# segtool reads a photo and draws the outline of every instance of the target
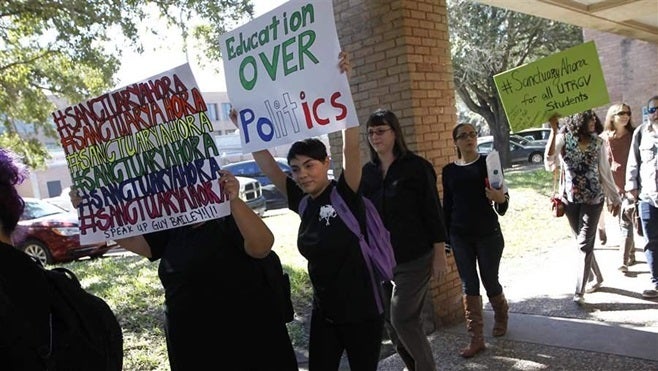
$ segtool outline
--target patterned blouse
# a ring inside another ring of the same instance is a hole
[[[612,174],[602,139],[595,134],[591,134],[590,141],[586,148],[581,149],[578,143],[578,138],[571,133],[561,134],[556,134],[555,143],[555,152],[551,155],[545,155],[545,166],[547,170],[552,171],[558,166],[558,158],[561,167],[565,172],[560,186],[563,200],[572,203],[599,204],[606,198],[608,203],[612,205],[621,205],[621,200],[613,180]]]

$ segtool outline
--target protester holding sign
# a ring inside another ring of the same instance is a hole
[[[363,177],[360,188],[363,194],[373,201],[390,233],[397,264],[394,273],[393,286],[387,285],[392,291],[388,297],[390,304],[386,314],[386,328],[398,353],[409,370],[437,370],[430,345],[423,330],[422,315],[431,275],[438,279],[443,277],[447,269],[445,250],[445,229],[438,192],[436,188],[437,177],[432,164],[407,149],[400,122],[392,111],[380,109],[371,114],[366,125],[371,159],[363,168]]]
[[[264,222],[239,197],[239,181],[227,171],[221,170],[220,189],[230,204],[231,215],[222,218],[117,240],[123,248],[148,258],[152,261],[160,259],[159,276],[165,291],[165,311],[167,347],[171,370],[229,369],[234,370],[297,370],[296,359],[282,314],[275,310],[278,302],[256,260],[268,255],[275,239]],[[77,207],[82,200],[73,189],[71,195],[72,204]]]
[[[558,115],[553,115],[550,120],[551,131],[545,153],[545,169],[552,172],[559,164],[564,170],[563,201],[565,205],[565,212],[578,247],[583,259],[579,260],[575,292],[573,301],[579,304],[583,303],[585,293],[595,292],[601,286],[603,279],[594,254],[594,247],[596,227],[603,208],[605,198],[609,209],[616,217],[620,209],[621,201],[614,183],[603,140],[597,135],[596,129],[598,118],[593,111],[588,110],[564,118],[563,132],[558,133]],[[588,287],[587,283],[595,279],[597,280]]]
[[[466,358],[471,357],[485,349],[483,334],[482,299],[480,292],[480,279],[483,284],[494,312],[493,336],[502,336],[506,333],[508,318],[508,304],[498,277],[500,263],[504,247],[504,240],[497,216],[506,214],[509,202],[509,196],[505,182],[497,188],[488,185],[486,158],[479,155],[477,151],[477,132],[471,124],[461,123],[456,125],[452,132],[452,137],[457,150],[457,161],[446,165],[442,171],[445,218],[450,242],[464,290],[463,303],[465,311],[467,329],[471,337],[470,344],[461,351],[460,355]]]
[[[638,202],[638,212],[640,216],[644,241],[644,249],[651,276],[651,282],[650,287],[643,291],[642,296],[646,298],[658,298],[658,262],[656,255],[658,248],[658,178],[657,174],[658,168],[658,94],[649,99],[648,106],[649,120],[637,128],[634,132],[629,156],[627,164],[625,189],[629,198]]]
[[[330,160],[323,142],[313,138],[295,142],[290,148],[287,159],[292,169],[292,178],[288,177],[279,167],[268,149],[251,153],[259,166],[281,193],[287,195],[289,208],[297,213],[300,202],[305,195],[310,195],[299,226],[298,249],[308,261],[308,271],[314,292],[309,345],[309,370],[338,370],[342,352],[346,351],[351,370],[376,370],[378,365],[384,319],[378,310],[365,261],[361,251],[358,237],[345,225],[333,207],[329,197],[334,187],[363,226],[365,218],[363,201],[357,192],[361,179],[361,168],[359,150],[359,126],[353,126],[343,131],[344,149],[343,153],[344,167],[338,181],[329,180],[327,173],[330,167]],[[348,73],[351,67],[346,53],[341,52],[339,66],[341,71]],[[237,112],[233,110],[231,117],[237,126]]]

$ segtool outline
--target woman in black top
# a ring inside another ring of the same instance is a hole
[[[309,346],[309,370],[338,370],[342,353],[346,352],[352,370],[376,371],[378,365],[383,326],[383,319],[377,308],[370,279],[357,236],[352,233],[337,214],[330,200],[330,193],[334,187],[363,226],[365,219],[364,205],[357,191],[361,178],[361,168],[359,152],[359,126],[343,130],[344,156],[344,168],[337,182],[329,180],[327,172],[330,168],[330,161],[324,144],[319,140],[313,138],[295,142],[290,148],[287,159],[292,169],[292,180],[281,170],[268,150],[251,153],[259,166],[281,193],[287,195],[289,208],[300,214],[299,203],[305,195],[309,196],[307,205],[301,216],[298,238],[298,250],[308,261],[308,270],[313,288],[313,302]],[[346,54],[341,51],[339,66],[342,72],[349,72],[350,66]],[[237,122],[236,111],[231,112],[232,121]]]
[[[387,297],[389,304],[386,319],[386,328],[397,351],[409,370],[437,370],[430,345],[423,329],[422,314],[432,274],[437,279],[444,275],[447,269],[445,250],[445,229],[437,187],[437,179],[433,164],[407,149],[398,117],[392,111],[379,109],[371,114],[366,125],[371,156],[371,161],[364,165],[361,190],[376,206],[386,227],[390,232],[397,265],[394,272],[394,286],[388,285],[391,292]]]
[[[227,171],[220,170],[222,187],[232,213],[228,216],[200,223],[117,240],[122,247],[152,260],[160,260],[158,275],[165,290],[165,324],[169,362],[172,371],[212,369],[269,371],[274,370],[297,370],[297,362],[282,314],[274,308],[279,304],[256,260],[269,254],[274,238],[266,224],[239,197],[239,181]],[[71,200],[75,207],[82,201],[72,189]]]
[[[479,283],[481,279],[495,314],[493,336],[501,336],[506,333],[508,317],[507,313],[508,307],[498,276],[500,262],[504,246],[504,241],[498,220],[498,215],[503,215],[507,210],[509,197],[505,183],[499,190],[489,186],[487,179],[487,170],[486,159],[477,152],[477,133],[472,125],[460,122],[452,131],[452,136],[457,149],[458,160],[444,167],[442,172],[445,218],[449,236],[449,242],[453,251],[463,287],[464,295],[463,299],[467,328],[471,337],[470,344],[459,353],[464,357],[471,357],[483,350],[485,346],[483,337],[482,306]]]

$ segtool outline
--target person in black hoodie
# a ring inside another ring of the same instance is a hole
[[[431,277],[438,279],[445,275],[447,268],[445,249],[445,229],[437,187],[437,177],[433,165],[407,148],[399,120],[393,112],[380,108],[369,116],[367,130],[371,161],[364,165],[360,189],[376,206],[390,234],[397,264],[394,273],[393,283],[386,286],[389,290],[386,320],[386,329],[397,351],[408,369],[417,371],[436,370],[436,366],[429,342],[424,332],[421,315],[426,301]]]

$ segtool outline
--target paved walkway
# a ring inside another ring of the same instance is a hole
[[[612,221],[608,230],[608,244],[602,247],[598,242],[595,253],[605,279],[602,288],[595,293],[585,295],[585,304],[579,305],[571,301],[575,284],[575,259],[572,240],[564,241],[564,245],[554,246],[535,256],[503,262],[501,268],[501,281],[510,304],[510,316],[508,334],[501,338],[486,337],[487,350],[474,358],[462,359],[457,352],[469,341],[463,323],[449,328],[440,329],[430,336],[438,370],[617,370],[658,370],[658,300],[643,299],[640,292],[649,287],[649,273],[643,251],[635,251],[638,263],[630,268],[626,275],[619,272],[618,238]],[[404,365],[396,353],[380,362],[379,371],[404,370]],[[485,308],[485,335],[490,335],[494,317],[487,302]]]

